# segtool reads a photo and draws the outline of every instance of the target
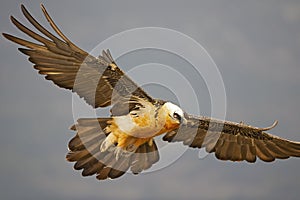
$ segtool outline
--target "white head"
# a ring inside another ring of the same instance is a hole
[[[183,110],[181,108],[174,104],[170,102],[166,102],[163,106],[165,109],[169,118],[176,123],[180,124],[182,123],[186,123],[186,119],[185,119]]]

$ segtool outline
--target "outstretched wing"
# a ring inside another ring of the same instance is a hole
[[[29,56],[29,60],[34,64],[34,68],[38,70],[40,74],[46,75],[46,79],[52,81],[60,87],[72,90],[85,99],[86,102],[95,108],[102,107],[126,101],[127,103],[129,99],[137,99],[142,98],[152,102],[151,96],[149,96],[128,77],[124,73],[116,64],[108,50],[102,52],[102,56],[94,57],[78,47],[74,44],[60,31],[47,12],[43,5],[41,5],[43,13],[53,29],[59,37],[57,37],[47,30],[35,20],[22,4],[21,10],[28,21],[43,35],[39,35],[22,24],[12,16],[11,21],[18,29],[39,43],[35,43],[7,34],[3,33],[4,37],[27,48],[18,48],[21,52]]]
[[[237,123],[225,121],[226,122],[204,117],[187,116],[187,124],[174,131],[167,133],[163,139],[170,142],[182,141],[186,145],[192,147],[205,148],[208,153],[215,152],[215,156],[219,159],[223,160],[240,161],[245,160],[249,162],[255,162],[257,157],[264,161],[269,162],[274,161],[276,158],[281,159],[285,159],[292,156],[296,157],[300,157],[300,143],[287,140],[264,132],[274,127],[277,123],[276,121],[271,127],[265,128],[257,128],[241,123]]]

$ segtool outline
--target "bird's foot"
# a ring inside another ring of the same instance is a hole
[[[109,151],[113,151],[115,149],[116,145],[115,145],[117,141],[117,138],[112,134],[110,134],[110,135],[106,137],[104,141],[102,143],[100,147],[100,151],[102,152]]]
[[[114,149],[114,153],[116,160],[118,160],[123,157],[128,157],[134,153],[136,151],[131,151],[125,150],[121,147],[117,147]]]

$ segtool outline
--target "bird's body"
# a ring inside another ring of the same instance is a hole
[[[164,118],[161,107],[157,107],[154,105],[150,103],[145,103],[143,108],[139,108],[139,110],[134,110],[129,113],[129,114],[121,116],[117,116],[113,117],[114,122],[117,127],[122,131],[128,134],[129,135],[140,138],[147,138],[155,136],[162,128],[163,130],[164,122]]]
[[[218,159],[223,160],[255,162],[257,157],[263,161],[270,162],[276,159],[285,159],[291,157],[300,157],[300,143],[283,139],[265,132],[273,128],[276,124],[266,128],[259,128],[240,123],[218,120],[202,116],[193,116],[186,113],[175,104],[162,100],[154,99],[132,81],[115,63],[109,50],[103,51],[99,57],[94,57],[78,47],[67,38],[58,28],[42,4],[42,9],[47,20],[59,37],[55,36],[36,21],[22,4],[22,11],[26,19],[43,35],[40,35],[26,27],[13,17],[11,17],[12,23],[20,30],[38,42],[36,43],[3,33],[4,37],[26,48],[19,48],[20,51],[29,57],[29,61],[33,63],[36,70],[58,86],[75,92],[94,108],[99,108],[111,106],[111,113],[110,117],[88,118],[78,119],[75,125],[70,128],[77,133],[69,142],[69,152],[67,156],[67,161],[75,162],[74,169],[82,171],[83,176],[95,175],[100,180],[121,177],[129,168],[135,175],[149,168],[160,159],[155,140],[156,136],[164,134],[163,140],[170,142],[180,142],[194,148],[205,148],[207,152],[214,153]]]
[[[111,133],[105,140],[101,147],[101,151],[105,151],[111,146],[115,145],[121,148],[126,151],[135,151],[138,147],[147,142],[151,145],[154,137],[162,134],[168,132],[172,131],[180,127],[180,121],[172,118],[169,113],[177,112],[183,114],[183,111],[177,106],[169,102],[164,102],[164,104],[152,104],[148,102],[144,102],[143,107],[139,107],[133,110],[126,115],[112,117],[107,123],[108,124],[104,131],[107,133]]]

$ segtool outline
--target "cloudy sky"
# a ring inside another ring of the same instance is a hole
[[[183,33],[194,39],[204,47],[216,63],[223,79],[227,98],[226,119],[238,122],[242,121],[260,127],[268,126],[277,118],[280,124],[270,132],[289,139],[300,141],[300,134],[298,126],[300,122],[300,23],[300,2],[296,0],[241,1],[237,0],[226,1],[222,0],[198,1],[103,1],[41,1],[35,0],[25,1],[7,0],[1,2],[0,15],[1,22],[0,31],[22,36],[10,23],[9,16],[13,15],[25,23],[20,11],[20,4],[24,3],[36,18],[46,25],[39,6],[43,2],[56,23],[71,40],[85,50],[90,51],[98,44],[113,35],[129,29],[143,27],[162,27],[172,29]],[[68,142],[74,133],[67,128],[73,123],[72,96],[70,92],[58,88],[38,75],[26,58],[17,51],[17,46],[1,38],[0,56],[1,60],[0,75],[0,125],[1,129],[0,150],[0,189],[1,199],[9,200],[16,199],[64,199],[68,200],[93,199],[221,199],[298,199],[300,195],[299,187],[300,179],[300,160],[295,158],[267,163],[259,161],[254,164],[225,162],[218,160],[212,155],[199,159],[197,150],[188,150],[173,164],[163,169],[137,176],[128,174],[118,180],[99,182],[94,177],[84,178],[72,168],[72,164],[65,161]],[[189,65],[181,60],[170,62],[169,55],[163,56],[157,52],[146,51],[121,57],[118,62],[126,70],[130,69],[129,64],[143,64],[143,61],[158,62],[176,68],[180,62],[183,69]],[[201,114],[210,114],[210,100],[202,80],[190,78],[192,82],[199,81],[197,97],[201,99],[199,103]],[[192,111],[194,103],[185,100],[180,104],[185,110]],[[151,74],[137,77],[133,73],[131,77],[139,82],[144,79],[151,80]],[[149,85],[147,92],[157,97],[160,91]],[[177,84],[177,79],[170,77],[170,84]],[[171,94],[164,97],[173,99]]]

